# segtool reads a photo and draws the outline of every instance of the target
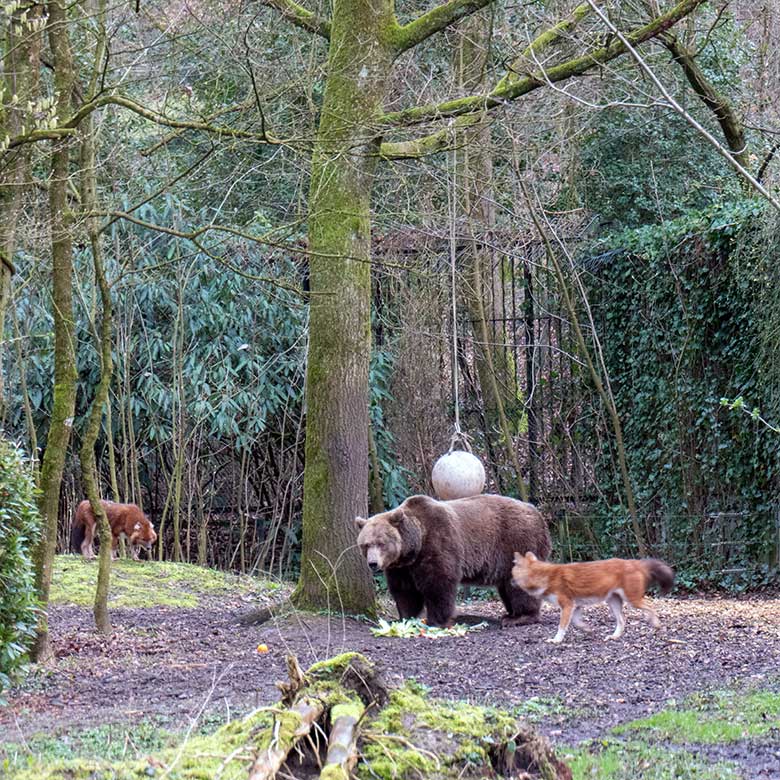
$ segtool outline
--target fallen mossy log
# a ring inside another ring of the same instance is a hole
[[[358,735],[358,727],[366,711],[361,705],[346,703],[335,705],[332,709],[330,715],[331,723],[325,764],[320,776],[322,780],[349,780],[358,759],[357,741]]]
[[[458,702],[432,701],[422,687],[412,682],[390,692],[372,663],[358,653],[346,653],[302,671],[294,656],[287,659],[289,681],[278,684],[283,696],[277,706],[263,708],[222,727],[212,735],[193,737],[154,756],[118,762],[73,760],[52,764],[30,760],[10,776],[23,780],[142,780],[155,776],[176,780],[278,780],[288,777],[327,780],[418,780],[422,777],[438,780],[499,777],[571,780],[571,771],[557,758],[546,740],[506,711]]]
[[[315,699],[305,699],[298,702],[274,722],[273,734],[268,747],[261,751],[251,767],[248,780],[273,780],[277,772],[284,764],[289,754],[301,739],[309,735],[313,726],[323,713],[325,706],[322,701]]]

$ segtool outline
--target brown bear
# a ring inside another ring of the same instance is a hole
[[[453,622],[457,590],[459,583],[496,586],[507,611],[502,625],[536,622],[541,600],[512,585],[513,553],[531,551],[542,560],[550,554],[551,542],[546,523],[537,509],[530,504],[497,495],[483,495],[448,501],[439,501],[423,495],[408,497],[398,508],[367,518],[355,518],[360,531],[357,542],[372,571],[383,570],[401,619],[418,617],[425,607],[428,625],[447,626]]]

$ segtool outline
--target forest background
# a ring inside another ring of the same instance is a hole
[[[390,54],[372,58],[376,7],[356,1],[308,10],[294,3],[122,2],[31,3],[14,0],[0,10],[4,34],[0,146],[2,266],[0,428],[30,455],[40,488],[39,508],[47,524],[39,556],[64,549],[75,505],[86,495],[137,502],[160,529],[157,557],[302,580],[297,598],[316,604],[329,569],[317,569],[317,539],[330,538],[336,554],[349,546],[351,508],[378,511],[430,486],[430,466],[448,448],[456,417],[488,469],[489,490],[532,500],[550,517],[559,560],[652,553],[673,562],[684,585],[749,589],[776,583],[780,553],[777,434],[770,422],[780,420],[777,180],[780,9],[767,0],[657,2],[484,4],[455,0],[429,11],[421,2],[398,3]],[[327,562],[356,580],[354,606],[365,604],[368,576],[334,553]]]

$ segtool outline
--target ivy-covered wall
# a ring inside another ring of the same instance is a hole
[[[661,224],[620,234],[609,250],[586,261],[589,290],[611,384],[623,424],[630,472],[651,549],[672,559],[685,577],[738,587],[770,579],[777,563],[780,436],[749,415],[723,406],[720,399],[742,396],[749,407],[757,407],[768,421],[780,421],[780,412],[772,356],[772,332],[779,342],[780,298],[777,274],[780,234],[775,218],[754,201],[743,201]],[[604,498],[598,537],[619,548],[627,539],[625,515],[619,508],[620,488],[609,444],[604,444],[597,472]]]

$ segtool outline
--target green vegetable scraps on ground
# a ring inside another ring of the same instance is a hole
[[[410,638],[422,636],[432,639],[444,637],[458,637],[466,635],[470,631],[480,630],[488,627],[488,622],[483,622],[470,626],[463,624],[456,624],[448,628],[444,628],[429,626],[420,619],[408,619],[390,623],[380,618],[377,627],[371,629],[372,635],[389,637]]]

